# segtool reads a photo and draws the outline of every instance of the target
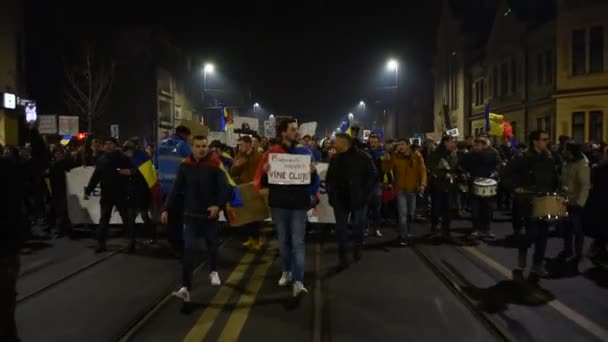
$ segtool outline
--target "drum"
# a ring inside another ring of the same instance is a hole
[[[493,179],[487,178],[478,178],[473,181],[473,187],[472,192],[475,196],[482,197],[491,197],[496,196],[497,192],[497,181]]]
[[[532,201],[531,219],[539,221],[546,221],[550,222],[562,219],[568,217],[567,206],[567,201],[565,197],[553,192],[552,194],[537,195]]]

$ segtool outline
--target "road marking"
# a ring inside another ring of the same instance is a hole
[[[254,259],[256,255],[253,253],[246,253],[241,259],[240,261],[224,284],[210,302],[210,304],[201,315],[198,320],[186,336],[183,341],[188,342],[199,342],[204,339],[211,329],[215,321],[234,292],[234,287],[238,286]]]
[[[315,250],[315,287],[313,296],[314,300],[313,333],[313,342],[321,342],[322,336],[322,304],[321,275],[321,244],[317,242]]]
[[[608,341],[608,331],[601,326],[559,301],[556,299],[547,303],[550,306],[564,316],[578,325],[582,328],[602,341]],[[485,263],[506,277],[511,279],[512,272],[508,269],[474,247],[461,247],[461,248]]]
[[[219,341],[237,341],[248,318],[249,314],[270,267],[273,263],[278,244],[277,240],[273,240],[269,245],[267,250],[263,256],[259,265],[255,269],[246,287],[245,291],[240,297],[236,307],[231,314],[218,340]]]

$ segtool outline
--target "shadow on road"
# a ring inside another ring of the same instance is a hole
[[[608,269],[604,268],[606,267],[597,266],[586,270],[583,274],[586,278],[594,282],[599,286],[603,288],[608,288]]]

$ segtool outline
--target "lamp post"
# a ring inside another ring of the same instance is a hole
[[[205,102],[206,98],[207,81],[207,75],[214,72],[214,65],[210,63],[206,63],[203,69],[203,103]]]
[[[394,71],[395,75],[395,87],[393,88],[398,88],[399,74],[399,65],[398,61],[394,59],[390,59],[387,63],[387,69],[390,71]]]

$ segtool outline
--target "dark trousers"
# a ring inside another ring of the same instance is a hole
[[[584,242],[583,219],[583,208],[568,206],[568,218],[564,221],[563,226],[564,250],[571,253],[573,252],[576,258],[580,260],[582,257],[582,253]],[[574,252],[573,250],[573,241],[574,243]]]
[[[342,261],[346,256],[348,245],[348,234],[349,216],[350,216],[353,229],[352,232],[352,238],[355,246],[360,246],[363,244],[364,236],[364,231],[366,223],[367,207],[364,207],[356,210],[352,210],[341,205],[334,206],[334,211],[336,222],[336,232],[338,243],[339,258],[340,257]]]
[[[177,209],[169,209],[168,212],[167,237],[173,251],[178,254],[182,254],[184,250],[184,236],[183,234],[184,230],[183,215],[183,211],[182,207]]]
[[[204,239],[206,244],[208,256],[208,263],[210,272],[217,271],[218,267],[218,226],[216,222],[208,222],[210,223],[188,224],[184,224],[183,228],[184,246],[184,255],[182,261],[182,276],[183,286],[190,290],[192,285],[192,275],[197,263],[196,261],[200,248],[200,240]]]
[[[54,194],[52,198],[52,206],[53,218],[56,231],[61,234],[66,234],[70,232],[71,228],[71,224],[69,218],[67,207],[67,201],[66,194]]]
[[[499,210],[509,210],[511,206],[511,193],[508,188],[499,184],[497,191],[497,206]]]
[[[489,232],[490,230],[493,212],[492,200],[493,202],[494,198],[492,197],[486,197],[472,196],[472,217],[473,229],[478,231]]]
[[[16,302],[16,298],[17,294],[16,289],[16,284],[19,273],[20,265],[19,255],[12,255],[0,257],[0,341],[7,342],[13,342],[20,341],[17,335],[17,330],[15,318]]]
[[[129,236],[134,242],[135,234],[135,210],[127,209],[123,203],[108,201],[102,201],[100,204],[101,209],[100,216],[100,221],[97,230],[97,238],[99,247],[105,248],[108,234],[109,226],[114,207],[116,207],[127,230]]]
[[[437,230],[439,223],[440,218],[441,220],[441,229],[443,234],[449,234],[451,217],[450,216],[450,202],[451,196],[450,192],[437,190],[433,190],[431,196],[432,203],[431,212],[431,228],[433,232]]]
[[[527,264],[527,253],[530,246],[534,245],[533,264],[534,270],[540,271],[542,268],[546,250],[549,233],[549,223],[540,221],[538,222],[534,221],[530,221],[525,223],[525,235],[519,249],[519,267],[523,269]]]
[[[259,238],[261,235],[260,231],[261,229],[262,223],[260,222],[253,222],[245,225],[244,228],[249,236],[255,239]]]
[[[522,231],[524,224],[525,212],[530,210],[525,208],[528,206],[529,199],[523,196],[514,195],[513,198],[512,212],[511,221],[514,234],[518,234]]]

